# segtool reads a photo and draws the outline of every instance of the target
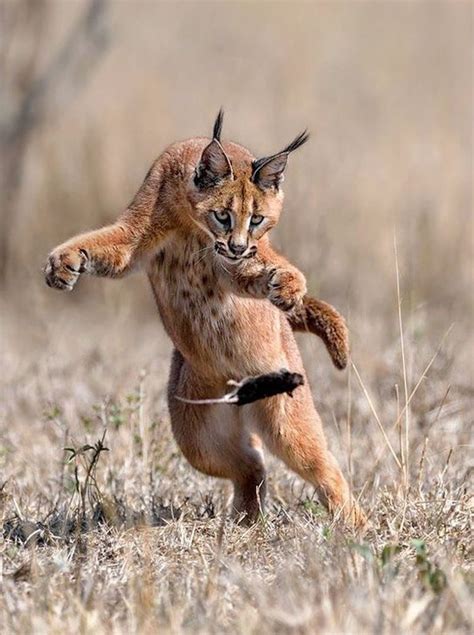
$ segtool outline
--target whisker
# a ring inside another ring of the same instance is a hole
[[[208,250],[213,249],[213,246],[206,246],[206,247],[199,249],[195,252],[194,251],[191,255],[192,258],[199,254]]]
[[[208,253],[213,251],[214,250],[214,246],[212,245],[198,250],[191,255],[191,257],[194,261],[194,265],[197,266],[208,254]],[[198,256],[198,260],[195,260],[197,256]]]
[[[196,265],[197,265],[201,262],[202,262],[205,257],[207,256],[207,252],[203,254],[195,264]]]
[[[220,259],[216,259],[217,263],[230,275],[232,275],[232,273],[225,267],[223,263]]]

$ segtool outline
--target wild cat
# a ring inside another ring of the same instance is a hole
[[[208,475],[230,479],[234,487],[233,510],[252,522],[264,508],[266,477],[264,446],[317,489],[318,495],[329,511],[356,526],[365,524],[365,516],[353,498],[334,456],[328,450],[320,418],[316,410],[307,381],[292,395],[279,395],[241,407],[218,404],[194,405],[177,399],[206,399],[223,396],[228,381],[268,373],[284,367],[306,376],[292,330],[309,330],[323,338],[336,366],[343,367],[347,360],[347,330],[343,319],[331,306],[307,296],[305,276],[270,246],[269,232],[279,221],[283,203],[282,182],[289,154],[305,143],[308,137],[304,132],[279,153],[258,159],[239,144],[221,141],[222,110],[215,121],[212,139],[199,137],[173,144],[157,158],[129,207],[113,225],[74,237],[51,252],[45,269],[46,281],[50,287],[71,290],[82,273],[118,278],[139,266],[146,270],[162,321],[175,346],[169,375],[168,404],[174,437],[193,467]]]

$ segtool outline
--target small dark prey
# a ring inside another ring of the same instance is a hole
[[[231,380],[227,383],[235,388],[221,398],[209,399],[202,399],[194,400],[176,396],[178,400],[186,403],[199,404],[209,404],[226,403],[241,406],[263,399],[284,393],[292,396],[293,391],[299,386],[304,385],[304,380],[302,375],[298,373],[293,373],[285,369],[271,373],[255,376],[245,378],[239,382]]]

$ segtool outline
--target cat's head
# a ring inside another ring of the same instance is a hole
[[[224,112],[220,111],[214,125],[212,141],[205,147],[195,168],[190,185],[190,197],[194,219],[213,240],[215,252],[227,261],[233,262],[252,257],[257,251],[258,241],[278,222],[282,207],[283,195],[281,188],[289,154],[307,141],[309,135],[305,132],[299,135],[284,149],[273,155],[256,159],[246,150],[234,144],[223,144],[220,139]]]

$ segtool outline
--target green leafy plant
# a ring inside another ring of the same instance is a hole
[[[435,593],[439,593],[443,591],[447,584],[446,576],[442,569],[429,560],[427,547],[425,541],[418,539],[411,540],[411,546],[414,548],[416,556],[416,564],[419,578],[426,587],[431,589]]]
[[[102,436],[94,445],[86,444],[79,448],[69,447],[63,449],[71,455],[67,459],[68,464],[74,463],[74,473],[75,491],[80,495],[80,513],[82,521],[85,521],[87,509],[87,502],[92,508],[100,496],[100,492],[96,478],[96,472],[99,459],[102,453],[109,451],[109,448],[105,447],[104,442],[107,431],[105,429]]]

